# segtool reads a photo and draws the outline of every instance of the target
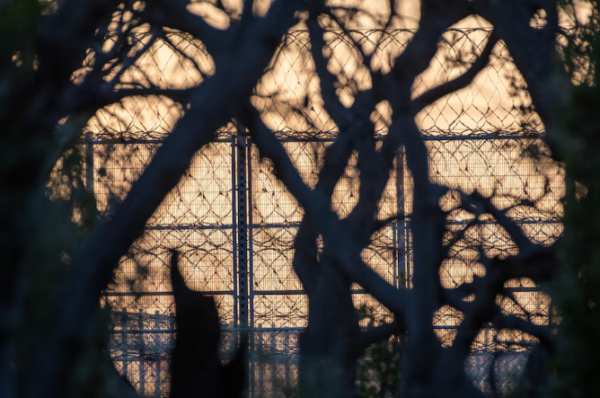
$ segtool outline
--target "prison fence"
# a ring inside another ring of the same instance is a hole
[[[297,376],[298,335],[307,326],[307,299],[292,269],[294,237],[304,212],[273,174],[270,163],[261,161],[252,140],[231,126],[224,126],[217,139],[198,152],[185,176],[148,221],[145,232],[122,260],[114,284],[103,295],[103,303],[113,310],[111,354],[119,371],[145,396],[168,397],[169,387],[169,353],[174,344],[174,306],[169,277],[169,248],[181,252],[180,268],[189,287],[213,296],[219,308],[223,330],[223,357],[230,355],[242,330],[250,332],[249,397],[281,397],[293,390]],[[562,233],[560,200],[564,190],[561,168],[546,157],[540,138],[544,130],[534,114],[522,111],[529,105],[526,92],[513,89],[520,77],[501,42],[492,54],[490,64],[469,87],[446,97],[423,110],[417,118],[430,153],[430,179],[448,187],[494,195],[495,202],[506,207],[516,197],[537,202],[536,211],[515,206],[509,213],[535,242],[550,244]],[[322,108],[306,31],[291,31],[257,89],[253,100],[265,123],[276,133],[305,181],[314,187],[326,147],[337,137],[336,127]],[[131,98],[102,110],[90,121],[85,142],[87,186],[96,196],[99,209],[109,215],[114,203],[123,198],[185,109],[164,97]],[[379,208],[379,218],[404,213],[406,217],[383,228],[362,253],[364,260],[393,285],[410,287],[412,266],[410,223],[412,182],[400,150]],[[400,31],[326,32],[329,69],[340,76],[340,101],[351,103],[354,89],[368,89],[369,78],[353,44],[374,48],[374,68],[385,69],[387,57],[400,53],[414,32]],[[161,87],[188,87],[200,83],[210,73],[210,60],[201,44],[182,34],[173,33],[158,41],[136,66],[143,74],[130,73],[132,79],[149,79]],[[503,388],[509,388],[515,372],[522,370],[527,352],[511,344],[528,336],[496,333],[492,328],[481,331],[466,370],[482,390],[490,389],[490,377]],[[414,87],[415,95],[464,71],[482,49],[489,32],[484,29],[451,30],[445,34],[435,59]],[[518,280],[509,284],[516,300],[504,304],[505,310],[521,315],[523,307],[534,314],[536,322],[548,323],[548,299],[528,280]],[[459,244],[440,274],[443,286],[457,286],[482,271],[473,247]],[[341,218],[349,214],[358,198],[358,175],[355,156],[335,189],[331,205]],[[468,239],[479,241],[491,255],[515,251],[503,230],[490,220]],[[450,308],[443,308],[436,314],[435,329],[444,344],[450,345],[461,316]],[[353,294],[356,305],[370,305],[381,320],[389,314],[357,285]],[[383,102],[374,114],[379,138],[386,135],[390,111]],[[449,229],[466,223],[458,216],[449,221]],[[454,201],[451,192],[444,200],[449,209]],[[463,63],[449,61],[460,58]]]

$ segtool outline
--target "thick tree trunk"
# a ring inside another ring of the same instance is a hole
[[[300,346],[300,371],[299,378],[301,397],[358,397],[355,386],[356,374],[356,344],[359,331],[357,315],[352,301],[351,282],[334,269],[333,265],[326,261],[321,261],[320,266],[321,270],[318,285],[313,293],[309,298],[309,324],[305,332],[301,335]]]

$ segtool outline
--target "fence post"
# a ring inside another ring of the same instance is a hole
[[[122,359],[123,357],[122,366],[123,376],[128,380],[128,365],[129,361],[128,342],[128,335],[127,331],[128,325],[127,326],[128,317],[126,308],[123,308],[123,312],[121,318],[122,345]]]
[[[238,281],[239,313],[239,326],[246,329],[248,325],[248,246],[247,199],[247,170],[246,166],[247,158],[247,140],[245,136],[238,134],[237,141],[237,195],[238,235],[237,239],[238,243]]]
[[[255,372],[254,343],[255,345],[254,330],[253,283],[253,206],[252,202],[253,198],[252,192],[252,141],[249,137],[246,142],[247,153],[247,168],[246,172],[247,180],[247,218],[248,222],[247,229],[247,245],[248,249],[247,264],[248,296],[248,323],[250,340],[249,345],[250,354],[249,370],[246,372],[253,380]],[[255,397],[254,383],[250,385],[254,386],[251,391],[251,396]],[[250,328],[253,329],[250,335]]]
[[[238,283],[237,279],[238,271],[237,242],[237,193],[236,182],[237,170],[236,166],[237,144],[236,137],[231,137],[231,167],[232,213],[232,250],[233,262],[232,266],[233,284],[233,327],[238,328]]]
[[[85,134],[85,179],[86,189],[90,192],[94,193],[94,154],[93,133],[88,130]]]
[[[398,151],[396,159],[396,189],[397,211],[398,220],[395,222],[397,231],[396,235],[398,252],[397,257],[398,260],[397,267],[394,271],[396,278],[397,279],[400,272],[404,272],[404,287],[410,288],[410,264],[407,251],[408,243],[407,223],[405,217],[405,196],[404,165],[404,148],[402,145]],[[400,285],[397,280],[395,280],[396,286]]]
[[[145,362],[145,352],[144,335],[142,331],[144,330],[143,315],[143,310],[139,308],[138,331],[138,335],[140,347],[139,354],[139,369],[140,391],[140,395],[143,396],[145,395],[145,368],[144,370]]]
[[[169,335],[169,348],[168,352],[171,356],[172,351],[175,347],[175,315],[172,309],[169,313],[168,322],[168,327],[170,332]],[[168,371],[167,375],[168,379],[168,385],[169,385],[166,396],[170,396],[170,383],[171,385],[170,374],[171,370],[170,366],[170,362],[166,363]],[[170,355],[169,358],[170,360]]]
[[[156,398],[161,397],[161,373],[162,353],[157,353],[156,367],[155,373],[156,371],[155,378],[155,394]],[[154,327],[156,331],[161,330],[161,325],[159,319],[160,315],[158,310],[155,310],[155,323]],[[161,334],[156,335],[155,339],[158,339],[162,337],[162,332]],[[162,340],[160,344],[162,347]],[[158,346],[158,344],[155,345]]]
[[[237,201],[237,269],[238,324],[236,326],[243,331],[240,338],[240,343],[248,347],[249,343],[248,336],[248,312],[249,308],[248,303],[249,294],[248,261],[248,212],[247,203],[248,199],[247,172],[247,165],[248,141],[245,135],[246,127],[238,123],[236,127],[238,132],[237,137],[237,183],[236,187]],[[245,374],[249,375],[249,369],[246,368]],[[249,395],[252,396],[252,387]],[[248,384],[252,386],[252,381]]]

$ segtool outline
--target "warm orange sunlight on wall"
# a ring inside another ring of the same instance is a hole
[[[426,139],[430,155],[430,179],[440,184],[470,192],[477,190],[488,196],[495,192],[494,202],[503,209],[515,203],[514,197],[538,198],[548,183],[553,194],[543,198],[536,214],[515,207],[509,214],[520,221],[527,235],[536,242],[551,244],[563,230],[558,220],[562,214],[563,174],[559,167],[550,162],[541,165],[524,155],[532,143],[543,148],[538,138],[544,129],[536,115],[522,115],[520,108],[531,104],[526,92],[511,92],[511,82],[522,80],[502,42],[497,44],[488,67],[467,87],[432,104],[419,113],[416,120]],[[169,315],[173,310],[168,265],[168,247],[182,251],[181,268],[190,288],[215,294],[225,328],[237,328],[236,212],[239,159],[235,128],[229,124],[219,134],[219,139],[198,152],[189,170],[148,223],[146,232],[122,261],[115,283],[104,299],[120,312]],[[246,164],[250,214],[251,328],[301,328],[307,325],[308,303],[292,267],[294,237],[304,213],[298,203],[275,178],[268,162],[260,162],[257,151],[251,146]],[[252,100],[267,126],[276,131],[304,180],[314,187],[325,149],[337,135],[337,127],[325,111],[309,49],[309,36],[301,23],[289,36],[259,84]],[[93,163],[93,188],[101,211],[109,211],[111,201],[122,199],[186,109],[166,97],[132,97],[98,111],[85,128],[92,133]],[[373,65],[363,65],[361,55],[335,25],[325,36],[329,70],[339,75],[338,97],[347,106],[353,103],[355,91],[371,87],[369,67],[386,71],[419,25],[418,2],[401,2],[397,17],[385,33],[380,30],[389,12],[388,1],[337,1],[330,4],[357,5],[381,13],[357,18],[350,27],[354,38],[364,44],[362,50],[375,53]],[[150,46],[148,53],[120,75],[122,84],[178,89],[196,86],[212,76],[214,65],[201,42],[173,31]],[[459,75],[467,67],[451,65],[446,60],[464,54],[471,63],[484,47],[491,27],[485,20],[473,17],[462,21],[444,35],[438,54],[413,87],[414,96]],[[410,286],[412,266],[408,225],[399,223],[383,229],[363,253],[363,259],[390,283]],[[379,218],[411,213],[411,175],[400,155],[379,207]],[[466,248],[443,266],[440,275],[443,286],[453,287],[484,272],[474,251]],[[348,163],[345,177],[337,184],[331,205],[340,217],[347,216],[359,199],[357,156]],[[536,322],[548,323],[548,300],[529,280],[510,281],[519,303],[537,313]],[[471,238],[484,242],[490,255],[515,251],[506,234],[492,221]],[[462,315],[444,306],[436,315],[437,335],[449,346]],[[212,25],[224,29],[232,22],[229,16],[203,1],[190,6],[190,10],[205,18]],[[391,117],[389,105],[381,103],[373,117],[380,137],[385,136]],[[379,306],[357,286],[356,305],[364,303]],[[228,1],[232,19],[238,18],[242,1]],[[455,213],[450,220],[450,229],[467,220],[465,213]],[[151,40],[151,32],[139,31],[139,49]],[[489,344],[495,337],[484,330],[476,344]],[[270,1],[260,1],[255,7],[258,15],[267,11]],[[520,310],[507,301],[502,307],[515,314]],[[139,279],[140,266],[147,270],[147,278]],[[448,208],[457,200],[450,195],[446,199]],[[375,49],[373,43],[383,36],[382,45]]]

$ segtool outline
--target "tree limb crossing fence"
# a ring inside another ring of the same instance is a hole
[[[169,391],[168,351],[173,347],[175,327],[169,273],[169,248],[179,250],[182,273],[190,288],[215,296],[224,329],[223,353],[225,358],[242,330],[251,331],[250,396],[277,396],[297,379],[298,334],[307,324],[308,303],[292,267],[294,238],[303,216],[302,208],[275,177],[271,163],[261,161],[258,151],[242,126],[232,124],[222,129],[217,140],[198,152],[189,170],[147,224],[146,231],[122,260],[113,285],[103,296],[103,303],[113,310],[111,354],[120,372],[128,377],[143,395],[164,397]],[[417,117],[429,151],[431,165],[430,178],[440,185],[485,193],[506,209],[512,197],[543,197],[539,211],[521,211],[517,206],[509,214],[535,243],[552,244],[562,233],[560,201],[564,190],[561,169],[545,153],[540,139],[543,129],[533,116],[520,112],[528,98],[521,93],[510,94],[511,83],[520,78],[501,42],[496,45],[489,67],[468,88],[427,106]],[[266,124],[273,128],[306,183],[314,187],[326,146],[332,144],[337,131],[320,104],[306,31],[291,32],[256,91],[254,103]],[[184,109],[162,97],[140,97],[99,112],[88,127],[85,143],[87,188],[95,193],[100,211],[110,214],[112,202],[120,200],[146,165]],[[412,182],[401,151],[379,206],[379,219],[391,221],[377,233],[362,254],[363,260],[393,285],[410,287],[412,271],[411,236]],[[499,383],[510,383],[510,372],[523,366],[525,355],[510,342],[529,338],[523,335],[501,335],[486,328],[477,339],[467,365],[474,381],[484,391],[490,384],[487,368],[494,366]],[[165,79],[193,80],[204,49],[175,32],[141,61],[149,74]],[[444,37],[436,61],[421,78],[421,86],[431,86],[450,80],[461,67],[447,60],[482,51],[489,32],[485,29],[451,30]],[[340,75],[338,96],[351,102],[353,93],[369,85],[355,61],[347,36],[335,31],[326,34],[330,68]],[[525,310],[543,324],[549,323],[549,299],[529,280],[510,281],[514,300],[502,305],[508,313],[522,314]],[[467,243],[455,245],[452,258],[439,274],[443,287],[457,286],[481,272],[476,253]],[[357,159],[354,155],[336,188],[331,206],[341,218],[349,214],[358,198]],[[515,250],[505,232],[491,219],[465,239],[485,242],[486,250],[501,256]],[[449,346],[462,317],[455,309],[443,307],[435,316],[436,335]],[[352,32],[366,46],[372,35],[389,35],[380,57],[387,51],[399,53],[413,33],[403,30],[387,32]],[[372,305],[382,320],[390,314],[358,286],[354,286],[354,303]],[[391,118],[384,102],[375,118],[380,137],[385,136]],[[469,222],[457,215],[449,221],[449,231]],[[450,204],[457,199],[450,193],[442,199]],[[186,51],[164,50],[169,45]],[[415,96],[422,87],[414,86]]]

